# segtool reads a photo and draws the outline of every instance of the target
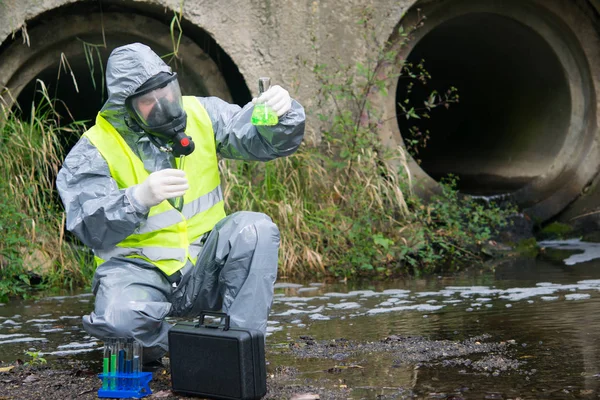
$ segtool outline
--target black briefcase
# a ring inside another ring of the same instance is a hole
[[[183,322],[175,324],[170,330],[168,334],[172,389],[176,392],[201,396],[206,398],[236,400],[259,399],[266,394],[266,372],[263,333],[259,330],[231,327],[228,314],[202,311],[198,322]],[[205,324],[205,316],[215,316],[221,318],[219,324]]]

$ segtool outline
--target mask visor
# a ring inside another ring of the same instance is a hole
[[[183,102],[179,85],[175,75],[158,87],[142,91],[131,96],[129,100],[131,109],[143,127],[152,128],[159,127],[172,122],[175,119],[181,116],[183,111]]]

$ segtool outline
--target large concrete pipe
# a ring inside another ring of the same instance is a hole
[[[219,67],[207,52],[217,52],[215,44],[207,42],[209,38],[205,35],[203,44],[211,44],[207,51],[186,35],[193,34],[195,30],[186,30],[179,44],[179,58],[168,57],[175,50],[168,20],[163,20],[122,8],[111,8],[107,10],[82,9],[73,7],[58,13],[45,14],[29,22],[26,39],[31,45],[24,45],[21,39],[9,41],[1,48],[0,77],[0,87],[5,88],[2,94],[2,103],[15,108],[17,102],[24,113],[28,117],[33,102],[40,99],[40,79],[46,86],[50,97],[58,99],[58,112],[67,120],[87,120],[93,123],[95,116],[107,97],[104,81],[104,70],[108,56],[115,47],[131,42],[140,41],[150,46],[169,63],[178,74],[183,93],[205,96],[213,95],[233,102],[232,92],[239,101],[247,101],[251,97],[238,71],[237,76],[230,62],[224,60]],[[235,90],[231,91],[224,75],[224,69],[234,85]],[[173,13],[166,16],[171,19]]]
[[[425,100],[427,92],[433,89],[442,91],[451,86],[458,87],[460,102],[443,111],[434,110],[431,120],[416,120],[421,131],[431,130],[430,142],[418,153],[420,164],[412,160],[410,168],[419,183],[415,186],[425,193],[437,190],[439,180],[449,174],[459,176],[459,190],[470,195],[501,196],[515,201],[533,217],[543,221],[556,215],[577,198],[598,172],[600,159],[598,148],[598,79],[600,70],[599,43],[593,10],[582,1],[544,0],[457,0],[453,1],[426,1],[415,5],[399,23],[406,27],[412,26],[422,14],[427,18],[408,46],[399,47],[400,37],[392,36],[390,45],[411,63],[423,61],[432,78],[425,87],[416,86],[408,98]],[[382,133],[382,138],[390,147],[410,138],[409,128],[414,121],[403,118],[397,104],[407,98],[405,80],[390,82],[389,97],[374,99],[382,104],[386,128]],[[400,73],[400,65],[388,66],[387,74]]]

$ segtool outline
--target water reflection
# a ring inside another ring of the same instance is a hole
[[[323,284],[319,283],[278,283],[268,328],[268,356],[271,370],[281,366],[296,368],[298,372],[282,379],[283,383],[298,384],[312,382],[321,387],[345,385],[353,389],[351,398],[371,398],[378,393],[393,397],[412,396],[428,398],[517,398],[575,398],[597,392],[600,381],[600,357],[598,346],[600,335],[600,260],[595,259],[567,266],[563,261],[569,254],[561,259],[509,260],[491,269],[474,269],[460,275],[381,283],[375,282]],[[16,302],[0,306],[0,359],[5,362],[24,357],[23,351],[40,351],[49,361],[54,357],[74,357],[92,360],[99,359],[102,343],[81,330],[81,316],[91,311],[94,302],[88,293],[78,295],[50,297],[35,301]],[[316,341],[328,341],[341,338],[362,343],[378,342],[387,337],[407,336],[420,337],[433,347],[459,346],[485,334],[482,346],[510,343],[510,352],[502,361],[507,368],[494,366],[493,352],[428,353],[431,359],[400,362],[410,351],[389,347],[387,352],[374,350],[369,353],[333,353],[331,358],[310,358],[292,357],[288,351],[290,343],[307,336]],[[482,359],[494,367],[489,370],[476,367]]]

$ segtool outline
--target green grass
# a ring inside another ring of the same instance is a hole
[[[39,82],[39,91],[42,95],[42,99],[29,116],[19,115],[18,111],[2,110],[0,122],[0,152],[4,155],[0,159],[0,223],[4,240],[0,242],[0,301],[16,295],[27,295],[34,289],[53,287],[71,288],[89,283],[92,269],[64,238],[64,216],[55,187],[55,179],[64,156],[62,145],[70,135],[80,136],[81,124],[61,125],[43,84]]]

